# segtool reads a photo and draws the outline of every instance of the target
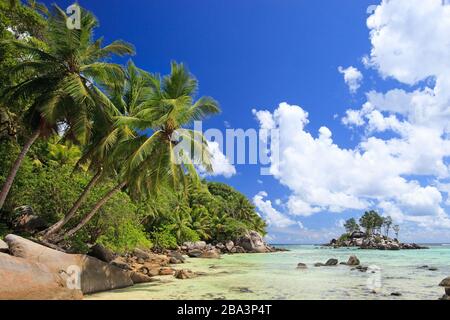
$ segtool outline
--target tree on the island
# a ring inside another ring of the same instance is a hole
[[[387,237],[389,237],[389,232],[391,227],[393,223],[392,217],[388,216],[383,219],[383,224],[385,231],[386,238]]]
[[[400,231],[400,227],[399,225],[395,225],[394,224],[393,229],[395,233],[396,239],[398,239],[399,231]]]
[[[383,223],[383,219],[376,211],[372,210],[370,211],[366,211],[364,215],[361,217],[359,221],[361,226],[366,230],[367,235],[371,235],[375,233],[379,233],[381,229],[381,227]]]
[[[353,232],[360,231],[360,227],[354,218],[352,218],[345,221],[344,226],[345,229],[347,233],[352,234]]]
[[[102,39],[94,40],[93,31],[98,24],[96,19],[90,12],[83,10],[80,30],[68,30],[66,23],[68,17],[62,9],[54,4],[54,12],[48,19],[45,50],[30,42],[15,40],[9,40],[4,43],[16,49],[22,54],[18,57],[21,62],[9,71],[11,75],[22,79],[19,83],[12,86],[8,89],[2,99],[5,104],[21,101],[33,100],[25,115],[26,124],[29,129],[28,137],[10,170],[0,192],[0,209],[2,208],[18,171],[30,148],[38,138],[48,136],[51,132],[58,131],[62,123],[66,127],[64,133],[66,138],[81,143],[85,143],[94,125],[92,121],[92,115],[94,111],[107,109],[111,104],[108,98],[99,87],[123,80],[123,72],[120,65],[105,61],[113,55],[125,55],[134,53],[132,46],[122,41],[116,41],[106,46],[102,47]]]

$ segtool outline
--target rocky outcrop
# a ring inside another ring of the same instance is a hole
[[[197,275],[193,272],[189,270],[185,269],[180,269],[182,270],[177,270],[175,273],[175,278],[184,280],[185,279],[190,279],[196,277]]]
[[[67,275],[63,273],[56,273],[51,270],[44,264],[29,261],[23,258],[12,256],[4,253],[0,253],[0,300],[64,300],[83,299],[82,291],[75,288],[68,287],[67,283],[68,279]]]
[[[220,259],[220,253],[217,249],[213,249],[211,250],[203,251],[199,257],[201,258],[214,259]]]
[[[307,269],[307,265],[303,263],[298,263],[297,268],[298,269]]]
[[[236,246],[239,246],[243,248],[246,252],[257,253],[263,253],[272,252],[274,251],[272,247],[268,246],[263,240],[261,236],[258,232],[254,231],[249,231],[248,233],[236,240]]]
[[[104,247],[103,245],[99,244],[95,244],[95,245],[91,247],[88,253],[88,255],[89,255],[98,259],[104,262],[109,263],[115,259],[115,254],[110,250]]]
[[[321,263],[319,262],[314,264],[314,267],[318,267],[331,266],[337,266],[338,264],[338,260],[333,258],[332,259],[328,259],[326,263]]]
[[[325,264],[318,262],[319,263],[315,263],[314,266],[315,267],[320,267],[325,266]]]
[[[448,277],[441,281],[441,284],[440,282],[439,286],[444,287],[445,293],[443,297],[440,299],[445,300],[450,300],[450,277]]]
[[[80,276],[80,287],[82,292],[86,294],[121,288],[133,285],[130,275],[123,270],[113,265],[108,264],[93,257],[80,254],[68,254],[51,249],[15,235],[7,235],[5,240],[9,247],[9,251],[14,257],[21,258],[27,262],[34,263],[45,266],[46,271],[54,275],[69,274],[72,272],[79,272]],[[32,281],[29,285],[33,285]]]
[[[207,246],[206,242],[202,241],[199,241],[195,242],[187,242],[183,243],[183,246],[185,251],[198,250],[204,250]]]
[[[168,251],[167,254],[168,255],[170,259],[169,262],[171,264],[180,264],[185,262],[185,259],[181,253],[177,251]]]
[[[279,249],[272,247],[263,241],[262,237],[257,231],[249,231],[249,232],[235,240],[236,241],[229,240],[222,242],[215,243],[214,245],[205,243],[204,241],[192,242],[185,242],[179,249],[181,253],[193,258],[219,258],[220,254],[254,253],[266,253],[280,251],[288,251],[284,249]]]
[[[364,238],[366,237],[366,233],[365,233],[361,231],[354,231],[350,236],[351,239],[357,239]]]
[[[338,264],[338,260],[336,259],[332,259],[334,258],[330,259],[325,263],[325,266],[336,266]]]
[[[234,242],[230,240],[228,240],[227,242],[226,240],[225,246],[224,244],[226,250],[229,252],[231,252],[231,251],[234,247]]]
[[[379,235],[367,235],[362,232],[358,231],[353,233],[347,238],[338,240],[334,239],[330,241],[330,243],[326,245],[334,248],[347,247],[358,247],[361,249],[390,250],[413,249],[428,249],[427,247],[421,246],[414,243],[401,243],[396,239],[392,239],[388,237]]]
[[[132,280],[134,284],[147,283],[152,281],[152,279],[151,277],[144,274],[138,272],[132,271],[130,274]]]
[[[168,268],[168,266],[171,262],[171,257],[167,255],[157,254],[140,249],[135,249],[133,252],[125,255],[116,257],[110,264],[131,272],[132,278],[134,283],[152,282],[151,277],[162,275],[173,275],[174,271],[172,268]]]
[[[360,265],[360,262],[358,258],[354,255],[353,255],[351,256],[350,256],[346,264],[350,266],[356,266]]]

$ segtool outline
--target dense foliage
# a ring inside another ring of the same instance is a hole
[[[363,213],[365,214],[359,218],[359,225],[353,217],[344,222],[344,228],[346,229],[346,233],[341,236],[340,240],[346,240],[353,232],[360,231],[361,226],[369,236],[373,234],[378,235],[382,234],[382,229],[384,229],[384,232],[387,237],[389,236],[389,232],[392,228],[396,235],[397,239],[400,228],[397,224],[392,227],[393,221],[391,216],[383,217],[373,210]]]
[[[126,66],[111,63],[108,58],[114,55],[125,55],[133,53],[132,46],[119,39],[104,47],[101,38],[95,40],[94,29],[99,24],[93,14],[83,9],[81,30],[67,30],[65,12],[56,6],[50,10],[33,0],[24,5],[21,1],[0,0],[0,186],[0,236],[12,230],[14,218],[21,213],[16,208],[26,205],[32,208],[34,214],[43,220],[49,227],[37,236],[46,241],[64,244],[76,251],[86,251],[89,244],[100,243],[120,253],[138,247],[173,248],[186,241],[204,240],[213,242],[236,238],[249,230],[255,230],[264,234],[266,226],[246,197],[225,184],[204,181],[197,176],[196,165],[200,163],[206,170],[212,170],[206,141],[201,133],[189,129],[190,123],[220,112],[217,102],[209,97],[195,98],[199,84],[183,64],[172,63],[171,73],[164,77],[141,70],[131,62]],[[200,159],[191,159],[182,151],[176,155],[176,146],[180,141],[173,137],[175,132],[201,155]],[[184,161],[180,164],[173,161],[179,155]]]

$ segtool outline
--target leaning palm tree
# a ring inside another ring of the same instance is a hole
[[[127,187],[131,195],[136,198],[161,191],[167,186],[178,191],[192,181],[200,183],[196,169],[196,165],[202,165],[207,171],[212,172],[211,160],[207,142],[202,133],[185,127],[197,120],[201,120],[210,115],[220,112],[218,103],[210,97],[202,97],[195,102],[194,97],[199,86],[197,80],[192,76],[184,65],[173,62],[171,66],[171,74],[163,78],[156,76],[151,77],[151,89],[145,102],[140,103],[126,114],[117,117],[116,125],[120,127],[124,126],[140,133],[121,142],[114,152],[113,158],[124,159],[120,167],[119,182],[113,189],[109,191],[79,223],[65,234],[66,237],[71,236],[89,222],[99,209],[117,192]],[[177,149],[180,140],[184,140],[183,145],[188,145],[191,150]]]
[[[46,48],[42,48],[27,42],[15,40],[5,42],[24,53],[17,65],[10,70],[15,77],[21,79],[19,83],[8,89],[6,95],[2,97],[6,104],[14,100],[33,101],[27,112],[27,119],[31,132],[7,177],[0,193],[0,210],[3,205],[19,168],[29,149],[37,139],[59,128],[64,124],[66,137],[81,143],[88,141],[92,126],[93,113],[100,108],[106,110],[113,107],[107,96],[100,90],[103,86],[122,81],[123,77],[123,72],[120,66],[105,60],[113,55],[124,55],[133,53],[133,48],[128,44],[122,41],[116,41],[104,47],[102,45],[102,38],[94,41],[93,32],[98,23],[95,17],[89,12],[82,10],[81,30],[69,30],[66,25],[67,17],[65,12],[55,5],[53,14],[49,18],[46,33]]]
[[[211,158],[207,142],[202,133],[188,128],[194,121],[199,121],[211,115],[219,113],[220,109],[217,102],[209,97],[202,97],[195,101],[194,97],[198,88],[198,82],[189,72],[184,65],[173,62],[171,66],[171,74],[161,79],[159,76],[154,76],[152,84],[152,94],[148,101],[131,114],[117,117],[117,125],[126,125],[142,132],[151,128],[150,134],[143,134],[123,143],[123,152],[129,155],[126,164],[125,171],[132,172],[139,167],[147,173],[146,183],[141,183],[141,179],[136,181],[137,186],[147,186],[150,192],[158,191],[161,186],[169,185],[174,189],[184,186],[192,181],[199,182],[196,170],[196,165],[201,165],[208,171],[212,171]],[[186,178],[186,173],[192,177],[189,182]],[[138,192],[142,191],[137,187]]]
[[[119,115],[124,115],[138,107],[147,100],[149,93],[149,81],[150,75],[146,72],[137,68],[130,60],[126,69],[124,82],[109,88],[110,99],[114,106],[113,113],[97,112],[95,115],[95,124],[89,142],[85,146],[83,154],[76,166],[76,169],[84,165],[89,165],[89,171],[93,172],[93,176],[69,211],[56,223],[43,232],[44,239],[49,239],[66,225],[75,215],[77,211],[88,196],[90,192],[100,180],[101,176],[106,176],[114,174],[117,165],[122,157],[117,158],[114,152],[116,146],[121,142],[137,135],[132,129],[126,126],[116,126],[114,118]]]

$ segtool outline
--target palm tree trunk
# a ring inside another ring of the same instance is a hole
[[[28,140],[23,147],[12,167],[7,177],[0,193],[0,209],[2,209],[8,194],[14,181],[16,175],[26,155],[30,148],[40,135],[41,131],[40,129],[37,129]]]
[[[54,240],[57,243],[62,241],[63,239],[71,236],[77,232],[86,225],[103,205],[106,204],[109,199],[116,193],[126,186],[127,182],[122,182],[112,189],[106,194],[96,203],[94,207],[78,224],[78,225],[73,228],[64,234],[58,237]]]
[[[65,216],[56,223],[47,229],[43,231],[43,239],[48,239],[62,228],[75,214],[81,205],[86,199],[88,195],[93,188],[97,183],[102,173],[102,169],[99,169],[92,179],[90,181],[70,210],[66,214]]]

